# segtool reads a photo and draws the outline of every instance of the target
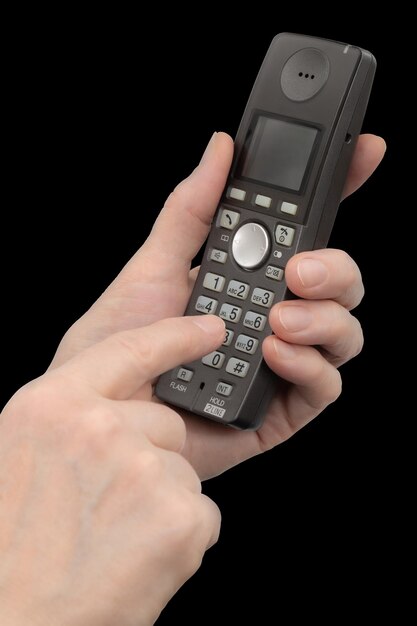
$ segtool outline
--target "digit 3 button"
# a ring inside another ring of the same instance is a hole
[[[245,269],[251,270],[257,268],[263,263],[269,252],[270,244],[268,234],[265,228],[258,223],[250,222],[241,226],[236,232],[232,242],[232,252],[234,259],[238,265]]]

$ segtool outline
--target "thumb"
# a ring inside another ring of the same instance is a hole
[[[213,215],[217,207],[226,182],[233,155],[233,142],[230,136],[222,132],[214,133],[198,166],[189,177],[180,183],[168,198],[145,244],[131,260],[121,274],[136,275],[143,254],[156,255],[157,260],[156,267],[160,273],[161,265],[161,249],[164,254],[164,267],[172,277],[189,270],[189,265],[203,244],[208,234]]]
[[[114,399],[128,399],[144,384],[162,373],[183,363],[187,363],[202,357],[217,348],[223,342],[225,331],[225,324],[219,317],[211,315],[202,315],[165,319],[145,327],[116,333],[98,344],[89,348],[59,368],[68,375],[73,376],[106,397]]]

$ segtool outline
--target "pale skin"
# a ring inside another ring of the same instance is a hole
[[[169,408],[154,398],[151,384],[162,371],[197,358],[219,347],[224,337],[224,323],[214,316],[181,318],[197,272],[190,269],[192,259],[204,241],[231,164],[232,141],[226,134],[216,133],[196,170],[172,193],[146,242],[97,302],[65,335],[47,374],[19,390],[0,416],[0,622],[6,626],[33,625],[151,625],[172,595],[198,567],[206,549],[217,540],[221,516],[215,504],[201,493],[201,480],[220,473],[246,459],[279,444],[311,420],[341,393],[339,366],[359,353],[363,340],[360,325],[350,312],[363,297],[363,285],[357,265],[343,252],[335,250],[308,251],[292,259],[286,269],[286,282],[299,299],[273,306],[269,320],[275,334],[263,342],[263,354],[270,368],[287,383],[278,387],[263,427],[257,432],[237,432]],[[381,138],[367,135],[359,139],[344,193],[351,194],[369,177],[382,158],[386,146]]]

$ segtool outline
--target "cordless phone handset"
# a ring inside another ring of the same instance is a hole
[[[226,321],[225,341],[221,347],[201,360],[186,364],[161,376],[155,391],[159,398],[204,417],[241,429],[254,429],[260,426],[276,385],[275,377],[262,359],[261,345],[264,338],[272,332],[268,322],[268,312],[273,304],[293,296],[285,285],[284,272],[288,260],[298,252],[326,247],[331,233],[349,165],[367,106],[376,66],[375,58],[367,50],[333,41],[287,33],[274,37],[256,80],[236,136],[234,158],[229,177],[208,238],[200,271],[185,314],[216,314]]]

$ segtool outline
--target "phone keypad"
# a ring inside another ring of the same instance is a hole
[[[228,397],[232,395],[235,386],[227,378],[245,378],[250,370],[251,363],[258,363],[257,357],[267,324],[267,309],[271,308],[282,287],[277,284],[284,281],[287,253],[283,248],[290,248],[295,240],[296,228],[291,225],[281,223],[278,218],[268,232],[265,226],[256,221],[247,221],[241,212],[222,207],[217,222],[219,230],[218,238],[213,248],[209,249],[208,260],[216,262],[211,266],[214,271],[204,273],[202,285],[208,295],[198,295],[195,308],[200,313],[219,315],[227,324],[223,343],[224,351],[217,350],[203,357],[202,362],[205,366],[223,371],[226,375],[226,380],[218,380],[213,389],[219,396]],[[258,250],[264,242],[260,242],[252,236],[255,231],[262,229],[266,234],[266,248],[261,250],[264,256],[260,265],[261,272],[256,274],[260,279],[258,284],[251,282],[253,278],[248,275],[249,282],[245,282],[245,275],[241,273],[242,280],[216,273],[215,265],[225,264],[229,257],[229,253],[240,268],[246,269],[258,269],[240,262],[235,256],[236,239],[242,234],[245,227],[251,235],[251,239],[247,243],[250,249]],[[251,194],[249,199],[253,205],[268,209],[273,206],[270,196]],[[295,215],[297,206],[290,203],[280,202],[279,206],[282,212]],[[229,188],[228,197],[245,203],[245,199],[238,188]],[[192,371],[185,368],[178,369],[178,377],[185,381]],[[268,283],[271,288],[274,280],[276,290],[264,288],[261,283]],[[282,267],[268,263],[276,259],[281,259]],[[219,300],[209,297],[208,291],[219,294]],[[225,244],[231,247],[229,251],[220,249]],[[247,310],[246,301],[252,309]],[[262,307],[266,314],[259,312]]]

